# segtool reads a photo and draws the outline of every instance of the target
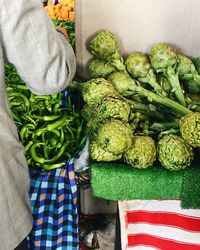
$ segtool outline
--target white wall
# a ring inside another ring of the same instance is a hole
[[[200,56],[200,0],[76,0],[76,31],[77,51],[76,51],[78,66],[78,72],[80,76],[87,77],[87,64],[91,56],[87,50],[87,44],[90,38],[98,31],[105,28],[114,33],[118,39],[120,48],[124,56],[128,53],[135,51],[148,52],[151,45],[158,42],[165,42],[179,46],[184,53],[191,56]]]

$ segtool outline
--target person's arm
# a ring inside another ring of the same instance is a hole
[[[72,79],[74,77],[76,69],[76,62],[74,53],[72,48],[62,33],[57,32],[50,19],[44,11],[40,0],[18,0],[16,1],[0,0],[0,36],[5,58],[16,67],[17,71],[30,89],[30,90],[39,95],[56,93],[64,89]]]

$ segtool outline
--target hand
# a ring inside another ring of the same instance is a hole
[[[60,26],[57,26],[56,29],[61,32],[62,32],[66,39],[69,41],[68,33],[67,33],[66,29]]]

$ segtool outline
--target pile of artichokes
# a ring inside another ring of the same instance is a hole
[[[167,169],[175,171],[183,169],[190,166],[197,153],[196,148],[200,147],[200,74],[200,61],[198,58],[193,60],[179,52],[169,44],[161,43],[153,45],[148,55],[140,52],[134,52],[125,58],[122,57],[115,37],[110,31],[102,30],[90,40],[90,52],[95,56],[89,66],[89,71],[92,79],[84,83],[82,95],[85,102],[83,110],[83,115],[87,123],[87,134],[90,140],[90,156],[93,161],[122,161],[135,168],[143,169],[148,168],[158,163]]]

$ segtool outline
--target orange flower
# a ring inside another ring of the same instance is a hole
[[[70,11],[69,14],[69,20],[73,22],[74,22],[75,18],[75,12],[74,11]]]

